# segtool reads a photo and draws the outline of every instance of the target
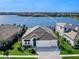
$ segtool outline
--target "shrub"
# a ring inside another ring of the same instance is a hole
[[[4,55],[9,55],[9,52],[8,51],[4,51]]]
[[[28,51],[33,54],[36,54],[36,51],[32,48],[28,48]]]
[[[68,50],[68,53],[71,54],[73,52],[70,50]]]
[[[62,46],[64,45],[60,45],[60,49],[63,50],[64,50],[66,49]]]
[[[20,46],[19,48],[18,46],[18,50],[22,52],[26,49],[25,48]]]

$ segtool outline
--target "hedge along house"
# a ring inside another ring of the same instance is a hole
[[[6,46],[8,44],[9,46],[20,32],[21,30],[21,28],[8,24],[4,25],[0,25],[0,47],[3,47],[3,43],[1,43],[5,41],[7,43]]]
[[[34,26],[36,27],[29,28],[23,36],[22,39],[22,44],[23,46],[27,46],[31,45],[31,46],[39,48],[37,47],[57,47],[57,42],[55,34],[54,35],[53,30],[52,32],[49,28],[40,26]]]

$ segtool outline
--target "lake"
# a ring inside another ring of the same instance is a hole
[[[79,20],[74,18],[64,17],[27,17],[14,15],[0,15],[0,24],[15,24],[13,23],[20,24],[25,24],[25,25],[30,27],[31,26],[39,25],[46,26],[53,26],[58,22],[63,22],[70,23],[74,25],[79,26]]]

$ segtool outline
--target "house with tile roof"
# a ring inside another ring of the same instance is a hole
[[[79,33],[72,30],[72,31],[64,33],[64,36],[73,47],[78,48],[79,48]]]
[[[29,28],[25,33],[22,38],[22,46],[29,46],[30,45],[34,47],[57,47],[57,42],[56,37],[52,30],[46,27],[40,26],[34,26],[36,27]]]
[[[8,24],[4,24],[6,25],[0,25],[0,47],[4,46],[3,45],[2,42],[4,41],[8,42],[6,43],[8,44],[12,43],[16,36],[20,33],[21,29],[21,28]]]
[[[75,26],[71,24],[63,23],[57,23],[56,25],[56,29],[55,27],[56,31],[60,34],[58,35],[65,37],[63,38],[67,38],[66,39],[73,47],[78,48],[79,48],[79,42],[78,44],[79,36],[79,27]]]

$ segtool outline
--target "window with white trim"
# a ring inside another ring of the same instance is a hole
[[[30,44],[30,40],[24,40],[26,45],[29,45]]]

